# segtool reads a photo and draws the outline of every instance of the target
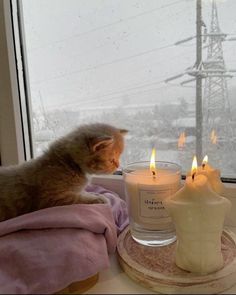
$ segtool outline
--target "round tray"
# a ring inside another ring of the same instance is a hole
[[[128,225],[120,235],[119,234],[117,249],[119,263],[128,276],[143,286],[152,290],[152,291],[164,294],[216,294],[232,287],[236,282],[236,237],[230,230],[224,230],[222,236],[222,252],[224,260],[224,265],[222,269],[216,272],[206,275],[199,275],[185,271],[177,267],[174,261],[174,251],[176,242],[166,246],[160,247],[156,247],[144,246],[134,241],[130,233]]]

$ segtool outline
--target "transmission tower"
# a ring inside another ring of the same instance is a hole
[[[198,156],[201,156],[202,144],[205,152],[207,153],[212,149],[232,151],[236,141],[232,121],[228,96],[227,79],[234,77],[232,74],[236,70],[227,70],[225,65],[223,53],[222,42],[227,41],[235,41],[235,38],[227,39],[227,35],[221,31],[219,24],[216,1],[212,0],[210,29],[208,29],[202,19],[201,12],[201,0],[196,0],[197,6],[197,32],[196,36],[197,52],[197,57],[194,66],[190,67],[180,74],[166,79],[166,82],[180,78],[185,74],[189,74],[191,78],[180,83],[181,86],[196,81],[196,90],[198,90],[196,94],[196,148]],[[190,37],[175,43],[177,45],[191,40],[195,37]],[[207,56],[204,61],[201,52],[201,50],[207,48]],[[203,100],[201,98],[202,88],[201,79],[205,80]],[[211,139],[212,131],[217,137],[217,139]],[[202,27],[204,27],[204,33],[200,32]],[[202,47],[202,43],[206,44],[206,46]],[[213,140],[215,144],[213,146]]]
[[[205,74],[204,101],[203,102],[204,107],[203,110],[203,124],[204,138],[203,140],[205,148],[208,152],[211,148],[213,143],[210,135],[214,131],[217,137],[216,143],[220,149],[227,149],[231,150],[233,145],[234,137],[230,107],[228,96],[227,79],[234,77],[226,69],[223,53],[222,42],[225,41],[227,34],[222,33],[219,24],[216,2],[212,0],[211,24],[209,33],[206,33],[206,37],[208,41],[207,46],[207,58],[203,63],[203,74]]]

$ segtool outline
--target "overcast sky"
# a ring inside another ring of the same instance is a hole
[[[190,102],[194,102],[195,96],[194,88],[184,88],[179,86],[180,80],[176,80],[169,84],[163,83],[165,79],[183,72],[186,68],[193,65],[195,61],[195,39],[177,46],[173,44],[178,41],[195,35],[196,7],[196,0],[50,0],[23,0],[23,11],[32,100],[36,107],[40,102],[40,97],[46,109],[61,108],[67,108],[71,109],[93,107],[114,106],[121,106],[127,104],[164,103],[178,100],[183,97]],[[225,33],[234,34],[227,36],[236,38],[236,0],[218,0],[217,5],[221,30]],[[236,41],[225,41],[223,45],[226,64],[228,68],[236,69]],[[211,12],[211,0],[203,0],[203,20],[209,27]],[[232,78],[228,83],[229,88],[236,87],[236,78]],[[184,76],[182,80],[189,79],[189,76]]]

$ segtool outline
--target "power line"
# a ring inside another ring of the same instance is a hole
[[[154,82],[149,83],[145,83],[142,85],[139,84],[141,83],[136,83],[129,87],[118,91],[114,91],[101,95],[91,97],[93,103],[95,99],[96,99],[118,94],[121,93],[123,93],[123,95],[128,95],[127,91],[134,90],[140,88],[146,87],[152,85],[156,85],[161,81],[161,82],[165,81],[166,83],[166,80],[159,80]],[[180,54],[175,55],[168,59],[168,61],[178,58],[178,57],[183,55],[183,53],[178,53]],[[154,65],[159,65],[166,61],[165,60],[161,60],[163,61],[156,63],[152,63],[152,67]],[[78,103],[77,102],[77,100],[69,103],[70,104]],[[166,76],[160,76],[156,78],[163,78]],[[172,84],[171,86],[179,86],[181,85],[176,85]],[[92,102],[87,100],[86,103],[90,102]],[[60,105],[63,106],[64,104]],[[80,102],[83,103],[85,102]],[[189,51],[189,48],[188,49]],[[64,93],[65,95],[65,92]]]
[[[123,22],[135,19],[141,16],[149,14],[159,10],[165,8],[175,5],[181,2],[186,1],[184,0],[180,0],[164,5],[160,7],[155,8],[129,17],[122,19],[119,20],[102,26],[97,27],[87,31],[77,34],[52,42],[46,44],[38,47],[32,48],[28,51],[32,51],[47,47],[51,45],[52,44],[56,44],[67,41],[71,39],[77,38],[94,32],[104,29],[111,26],[123,23]]]
[[[182,51],[181,53],[175,55],[169,58],[168,57],[168,61],[175,59],[183,55]],[[156,65],[160,65],[166,61],[163,59],[162,60],[156,63],[154,63],[153,61],[152,66]],[[146,65],[142,66],[142,70],[143,72],[143,68],[146,67],[150,67],[150,65]],[[139,85],[140,85],[140,83],[137,83],[132,86]],[[192,49],[189,47],[186,49],[184,50],[187,50]],[[126,71],[126,74],[130,72],[130,71]],[[137,73],[137,70],[135,70],[135,73]],[[132,73],[133,73],[133,69],[131,72]],[[194,45],[193,43],[192,46]],[[157,78],[159,78],[158,76]]]
[[[124,95],[128,95],[130,94],[126,92],[129,91],[145,87],[152,85],[156,85],[159,84],[160,80],[159,81],[148,83],[146,83],[142,85],[139,84],[141,83],[136,83],[131,86],[131,87],[123,89],[118,91],[114,91],[101,95],[90,97],[91,99],[92,97],[92,102],[97,102],[96,101],[96,99],[100,99],[108,96],[120,94]],[[183,55],[182,51],[181,53],[175,55],[170,58],[168,58],[168,61],[178,58],[178,57]],[[163,61],[156,63],[152,63],[152,67],[154,65],[159,65],[166,61],[165,60],[161,60]],[[69,103],[71,105],[73,105],[75,103],[77,103],[77,100]],[[91,102],[91,100],[87,100],[86,103],[87,103]],[[60,106],[69,105],[67,104],[61,104]],[[164,78],[165,76],[160,77],[160,76],[156,78]],[[185,50],[189,50],[190,48],[188,47],[187,49],[183,49]],[[161,80],[161,82],[165,81],[166,80]],[[170,85],[173,86],[177,86],[175,85]],[[85,102],[80,102],[83,103]],[[120,95],[119,97],[121,97]]]
[[[147,54],[173,46],[173,44],[172,44],[161,47],[157,48],[156,48],[146,51],[136,54],[126,57],[117,59],[109,62],[107,62],[93,66],[90,66],[86,68],[78,70],[75,70],[68,73],[62,73],[57,75],[50,78],[32,81],[31,83],[34,84],[46,83],[50,81],[59,79],[83,72],[92,71],[102,67],[107,66],[127,60],[141,56]],[[185,0],[180,0],[178,1],[172,2],[172,3],[164,5],[155,9],[154,10],[154,11],[160,9],[171,6],[184,1]],[[140,15],[146,14],[149,12],[147,11],[137,15],[136,16],[136,17]],[[134,16],[131,17],[134,18]]]
[[[209,147],[208,136],[202,132],[213,129],[217,129],[217,133],[220,134],[221,141],[226,141],[231,148],[233,143],[232,139],[234,136],[232,125],[232,120],[230,110],[230,106],[228,98],[227,79],[234,77],[231,73],[236,72],[236,70],[227,70],[224,62],[222,42],[225,41],[235,41],[235,38],[225,39],[229,35],[223,33],[220,29],[216,4],[216,0],[212,0],[212,6],[210,30],[209,33],[201,15],[202,5],[201,0],[196,1],[197,6],[196,39],[196,61],[193,67],[188,68],[185,72],[165,80],[168,82],[180,78],[186,73],[193,77],[190,79],[182,82],[181,85],[191,82],[196,81],[196,153],[200,159],[202,155],[202,150],[203,136],[207,147]],[[205,102],[204,109],[202,106],[202,79],[206,79],[205,81],[204,98]],[[206,48],[208,49],[207,58],[204,62],[202,58],[202,49]],[[177,45],[193,39],[195,37],[190,37],[175,43]],[[202,37],[205,37],[203,41],[209,40],[207,46],[202,48]],[[204,25],[204,34],[202,34],[202,28]],[[205,112],[204,117],[202,112],[203,108]],[[202,129],[203,122],[205,126],[204,130]]]
[[[122,41],[123,38],[126,38],[131,35],[131,36],[134,34],[130,33],[128,33],[123,36],[119,36],[119,38],[116,37],[115,41],[114,39],[113,41],[111,37],[108,42],[105,42],[103,44],[96,46],[89,50],[87,50],[84,52],[78,54],[72,55],[69,56],[74,58],[76,57],[80,57],[86,55],[91,52],[94,52],[94,50],[100,49],[108,45],[109,45],[110,42],[113,42],[113,46],[118,41]],[[182,10],[177,13],[175,11],[175,16],[178,15],[182,14]],[[191,44],[188,46],[182,46],[184,47],[188,47],[193,45]],[[169,23],[169,17],[168,19],[168,25]],[[170,19],[172,16],[173,15],[170,15]],[[105,40],[107,41],[107,39]],[[55,50],[54,48],[53,50]]]
[[[131,96],[144,93],[151,93],[149,92],[153,91],[168,87],[168,85],[164,85],[156,88],[153,88],[141,91],[137,91],[126,95]],[[124,94],[111,98],[102,100],[99,101],[105,102],[109,100],[109,101],[119,99],[119,98],[124,96]],[[82,103],[80,102],[76,102],[78,103],[69,103],[61,104],[60,107],[63,106],[67,106],[71,105],[74,106],[78,104],[81,105]],[[95,100],[86,101],[88,102],[83,102],[83,104],[95,102],[98,102],[98,98],[100,97],[96,97],[96,98],[93,99]],[[157,85],[163,83],[163,81],[158,82],[160,83],[154,83]]]
[[[54,77],[36,81],[32,81],[31,84],[39,84],[47,82],[52,80],[59,79],[69,76],[79,73],[85,72],[97,69],[102,67],[107,66],[127,60],[131,59],[144,55],[161,50],[174,46],[174,44],[170,44],[168,45],[156,48],[149,50],[136,54],[132,55],[122,58],[117,59],[110,62],[108,62],[93,66],[86,68],[80,70],[72,71],[69,73],[64,74],[55,76]]]
[[[105,101],[119,98],[125,95],[127,95],[131,94],[126,91],[130,91],[145,87],[153,85],[158,85],[164,82],[164,80],[160,80],[155,82],[149,83],[144,84],[146,85],[142,85],[134,87],[129,88],[124,90],[111,92],[103,95],[93,96],[91,100],[87,100],[82,102],[78,102],[78,100],[68,103],[62,104],[59,105],[61,106],[66,105],[70,105],[79,104],[77,103],[85,104],[95,102],[99,101],[98,100],[103,102]],[[102,98],[116,95],[119,94],[123,94],[112,98],[102,99]],[[143,93],[141,92],[135,92],[135,94],[139,93]],[[152,90],[151,88],[150,90]]]
[[[109,101],[112,101],[120,98],[125,96],[126,95],[128,97],[133,96],[138,94],[149,93],[153,91],[162,89],[167,87],[168,85],[167,86],[166,84],[159,87],[147,89],[140,91],[133,92],[129,93],[124,93],[126,94],[119,95],[115,97],[103,99],[100,99],[99,102],[103,102],[102,103]],[[95,98],[93,99],[95,100],[85,101],[82,103],[84,104],[96,102],[98,102],[98,98],[99,97]],[[164,80],[163,80],[158,83],[152,83],[156,85],[157,85],[165,83],[164,82]],[[81,105],[81,102],[79,102],[74,105],[78,104]],[[138,90],[138,87],[137,88]]]
[[[60,107],[65,105],[67,106],[69,105],[84,104],[96,102],[99,100],[99,102],[104,102],[114,100],[124,96],[125,95],[129,96],[131,95],[149,92],[153,90],[155,90],[167,87],[168,85],[164,85],[160,87],[156,88],[146,89],[148,90],[139,91],[132,93],[126,92],[129,91],[130,91],[153,85],[158,85],[163,83],[167,80],[164,79],[162,79],[155,82],[149,83],[145,83],[145,84],[134,87],[132,87],[118,91],[115,91],[101,95],[90,97],[92,99],[81,102],[80,100],[78,103],[78,100],[70,102],[71,103],[60,104]],[[104,99],[104,97],[107,97],[116,95],[118,94],[122,94],[115,97],[107,98]],[[169,84],[171,85],[169,86],[173,86],[173,87],[177,86],[179,87],[180,85]],[[166,76],[163,76],[159,78],[163,78]]]

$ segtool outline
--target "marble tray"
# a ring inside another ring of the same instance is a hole
[[[224,265],[222,269],[211,274],[205,275],[198,275],[182,270],[175,265],[174,260],[174,251],[176,242],[170,245],[161,247],[151,247],[141,245],[132,239],[128,225],[118,238],[117,250],[119,263],[128,276],[143,286],[155,292],[166,294],[217,294],[232,287],[236,282],[236,236],[231,231],[225,230],[222,235],[222,251],[224,259]]]

